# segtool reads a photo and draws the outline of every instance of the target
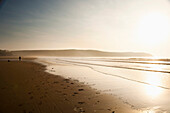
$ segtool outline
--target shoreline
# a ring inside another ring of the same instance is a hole
[[[25,61],[20,62],[16,61],[8,62],[4,61],[0,61],[0,91],[1,89],[0,96],[0,112],[4,112],[9,113],[15,112],[19,113],[22,112],[48,113],[46,112],[57,113],[85,113],[83,112],[90,113],[139,113],[142,111],[136,110],[129,105],[124,103],[119,99],[113,95],[103,94],[98,91],[93,89],[89,86],[79,82],[70,78],[66,79],[59,75],[55,75],[45,72],[46,68],[44,65],[35,62]]]

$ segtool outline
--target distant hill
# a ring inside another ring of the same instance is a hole
[[[12,56],[13,55],[10,51],[4,50],[0,50],[0,56]]]
[[[66,57],[148,57],[152,56],[151,54],[139,52],[107,52],[95,50],[81,50],[70,49],[66,50],[25,50],[17,51],[13,51],[11,52],[15,55],[26,56],[49,56]]]

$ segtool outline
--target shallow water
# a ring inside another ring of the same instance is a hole
[[[51,73],[64,76],[63,77],[76,79],[89,85],[92,87],[97,89],[104,93],[108,93],[116,96],[126,103],[137,109],[148,111],[149,113],[162,112],[166,113],[170,113],[170,97],[169,99],[170,91],[170,62],[165,60],[149,59],[136,59],[122,58],[124,59],[118,58],[54,58],[56,57],[50,58],[40,58],[36,61],[43,63],[47,65],[47,71]]]

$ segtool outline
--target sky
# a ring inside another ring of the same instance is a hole
[[[150,53],[156,56],[170,57],[170,52],[168,51],[170,47],[170,0],[0,0],[0,49],[14,50],[45,49],[67,49],[71,48],[76,49],[93,49],[109,51],[122,52],[145,52]]]

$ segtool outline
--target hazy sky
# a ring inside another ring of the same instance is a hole
[[[168,50],[170,47],[170,0],[0,0],[0,49],[7,49],[11,50],[22,49],[57,49],[72,48],[91,49],[95,49],[111,51],[129,51],[146,52],[151,53],[155,55],[162,56],[170,56],[170,52]]]

